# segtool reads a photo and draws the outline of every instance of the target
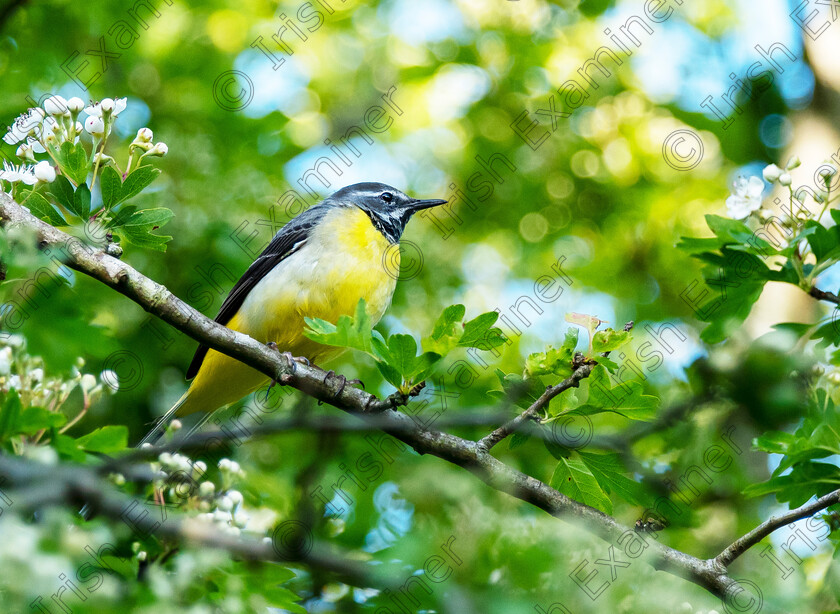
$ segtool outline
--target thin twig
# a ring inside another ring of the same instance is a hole
[[[570,376],[555,386],[549,386],[541,396],[530,406],[518,416],[512,419],[477,442],[485,450],[489,450],[521,427],[526,422],[539,419],[540,412],[555,397],[566,390],[574,387],[578,387],[581,380],[589,376],[593,367],[596,363],[586,362],[576,366]]]
[[[727,567],[742,554],[747,550],[778,529],[798,520],[809,517],[830,506],[840,502],[840,488],[812,502],[790,511],[785,514],[771,518],[735,541],[721,552],[718,556],[713,559],[715,563]]]

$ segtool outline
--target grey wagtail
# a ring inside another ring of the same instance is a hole
[[[305,317],[314,317],[335,323],[342,314],[353,315],[360,299],[365,299],[366,309],[374,324],[378,322],[391,302],[396,284],[395,276],[389,273],[384,262],[387,250],[398,243],[408,221],[416,211],[445,204],[446,200],[417,200],[388,185],[370,182],[347,186],[298,215],[281,228],[267,247],[234,286],[222,305],[215,321],[264,343],[274,343],[280,351],[318,363],[337,357],[343,350],[318,344],[303,335]],[[187,391],[163,419],[161,424],[173,415],[182,416],[199,411],[210,412],[240,399],[269,381],[265,375],[238,361],[205,346],[199,346],[187,371],[187,379],[193,378]],[[399,267],[399,254],[396,250],[392,263]]]

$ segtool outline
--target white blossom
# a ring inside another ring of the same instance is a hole
[[[56,178],[56,172],[53,166],[47,161],[41,161],[34,166],[33,172],[37,180],[51,184]]]
[[[786,166],[786,170],[792,170],[800,166],[801,164],[800,158],[797,156],[792,156],[789,160]]]
[[[752,176],[748,179],[740,176],[733,184],[733,190],[731,195],[727,198],[726,203],[727,210],[731,218],[736,219],[744,219],[761,207],[762,195],[764,188],[764,182],[758,177]]]
[[[103,117],[103,115],[109,115],[112,117],[116,117],[127,107],[127,97],[115,99],[107,98],[84,109],[85,113],[89,116],[94,117]]]
[[[0,180],[5,180],[12,183],[21,182],[27,185],[34,185],[37,181],[32,167],[24,165],[17,166],[4,161],[3,169],[0,173]]]
[[[68,112],[68,107],[67,100],[60,96],[54,95],[46,99],[44,103],[44,108],[47,114],[54,116],[61,116]]]
[[[779,178],[779,182],[781,185],[786,187],[791,185],[792,181],[792,176],[788,173],[786,172],[781,174]]]
[[[100,380],[110,391],[117,392],[119,389],[119,378],[116,372],[112,370],[103,370],[100,375]]]
[[[86,392],[88,392],[96,386],[96,378],[91,374],[84,374],[81,379],[81,383],[82,389]]]

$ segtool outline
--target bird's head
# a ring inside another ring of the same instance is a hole
[[[385,184],[373,182],[365,182],[351,185],[343,188],[331,195],[326,201],[345,206],[356,206],[367,214],[376,228],[382,232],[391,243],[397,243],[408,221],[415,212],[448,203],[440,199],[424,200],[414,199],[397,189]]]

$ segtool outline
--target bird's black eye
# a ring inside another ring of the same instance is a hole
[[[388,192],[383,192],[380,196],[380,198],[383,202],[390,203],[392,202],[394,198],[392,193]]]

